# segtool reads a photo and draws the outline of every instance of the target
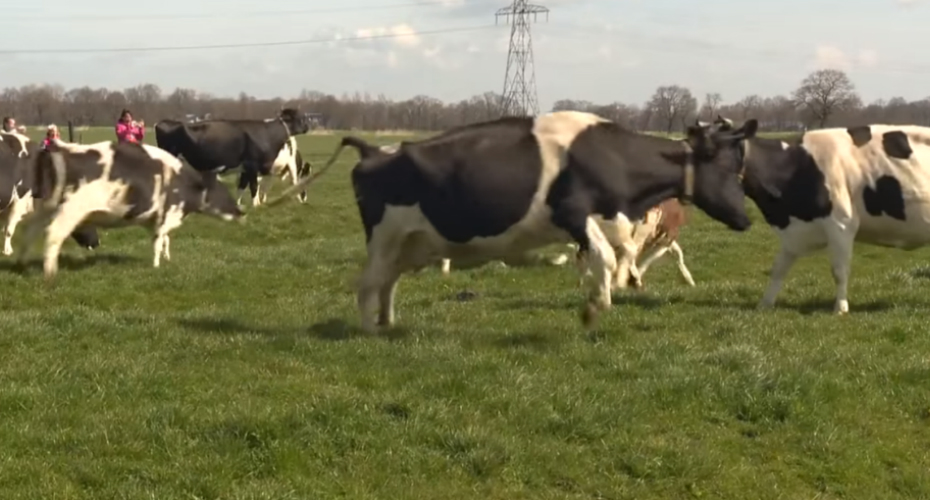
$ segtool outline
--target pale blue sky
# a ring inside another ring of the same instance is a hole
[[[404,38],[254,48],[97,54],[13,54],[9,51],[182,46],[325,39],[368,33],[436,30],[494,25],[494,10],[507,4],[506,0],[444,0],[447,5],[409,5],[417,0],[275,0],[269,3],[238,0],[162,0],[158,2],[121,2],[102,0],[45,0],[9,4],[0,18],[0,73],[4,86],[43,82],[120,88],[153,81],[167,91],[179,85],[222,95],[235,95],[241,90],[260,96],[293,96],[304,88],[332,93],[361,91],[400,99],[423,93],[446,100],[461,99],[484,91],[501,92],[509,31],[506,25],[473,31]],[[930,54],[923,43],[930,18],[930,0],[783,0],[757,3],[746,0],[549,0],[550,18],[533,26],[538,92],[543,110],[560,98],[644,103],[658,85],[681,84],[701,98],[705,92],[720,91],[727,102],[749,95],[789,93],[812,68],[828,66],[846,69],[866,100],[899,95],[913,100],[930,96]]]

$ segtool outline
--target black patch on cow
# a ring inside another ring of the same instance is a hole
[[[856,126],[847,128],[847,131],[851,137],[855,146],[860,147],[870,142],[872,138],[871,130],[869,126]]]
[[[882,144],[886,154],[890,157],[900,159],[908,159],[913,153],[907,135],[902,131],[898,130],[884,133],[882,137]]]
[[[533,118],[505,118],[492,123],[461,127],[429,139],[405,144],[398,153],[391,155],[376,155],[360,161],[352,171],[352,180],[366,234],[370,239],[372,229],[382,220],[386,205],[407,206],[418,204],[425,217],[443,238],[453,243],[466,243],[474,238],[500,235],[523,218],[527,213],[537,189],[541,175],[541,159],[538,142],[532,132]]]
[[[787,228],[792,217],[807,222],[826,217],[832,212],[832,203],[825,184],[825,177],[812,156],[798,143],[784,150],[780,140],[756,138],[751,141],[750,156],[747,160],[747,167],[744,186],[747,195],[756,203],[767,223],[780,229]]]
[[[883,214],[902,221],[906,220],[905,211],[905,204],[900,182],[894,177],[886,175],[878,178],[875,183],[875,189],[868,185],[863,192],[863,198],[866,211],[871,215],[877,217]]]

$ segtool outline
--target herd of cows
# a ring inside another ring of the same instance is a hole
[[[876,125],[813,130],[785,140],[757,137],[758,122],[750,119],[739,127],[721,116],[712,123],[696,122],[680,140],[637,133],[591,113],[556,111],[536,117],[509,117],[462,126],[423,140],[378,147],[346,135],[327,163],[314,174],[298,152],[294,137],[310,130],[306,119],[294,109],[284,109],[276,118],[265,120],[213,120],[190,124],[165,119],[155,126],[157,146],[126,143],[77,144],[56,140],[45,150],[19,133],[0,133],[0,207],[6,219],[3,255],[14,255],[12,237],[22,220],[26,227],[15,253],[20,264],[43,231],[45,236],[44,272],[53,278],[62,244],[70,237],[86,248],[99,247],[97,228],[138,224],[152,229],[155,267],[170,257],[169,233],[194,211],[228,220],[240,219],[245,213],[217,176],[241,165],[239,197],[248,185],[254,205],[274,206],[293,195],[305,203],[308,186],[335,163],[346,146],[356,150],[359,157],[350,176],[365,234],[368,258],[358,282],[357,301],[364,330],[393,325],[395,286],[402,275],[440,262],[448,274],[451,261],[474,266],[493,260],[525,262],[534,250],[553,244],[570,244],[576,248],[576,263],[589,291],[581,316],[587,325],[610,306],[613,288],[642,287],[642,275],[654,260],[672,251],[685,281],[694,286],[676,237],[685,219],[684,205],[691,204],[736,232],[751,227],[744,200],[750,198],[779,236],[781,246],[759,307],[772,307],[790,268],[800,256],[827,247],[836,285],[835,312],[848,313],[847,289],[854,241],[911,250],[930,243],[930,169],[930,127]],[[294,184],[276,199],[266,202],[267,180],[289,176]]]

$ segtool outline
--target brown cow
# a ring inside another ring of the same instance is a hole
[[[637,281],[631,273],[629,284],[637,288],[642,288],[642,277],[650,265],[663,256],[666,252],[671,251],[677,256],[679,270],[685,281],[691,286],[696,286],[694,281],[684,262],[683,252],[677,241],[681,227],[686,224],[686,212],[677,199],[668,199],[649,210],[643,220],[638,222],[634,227],[634,240],[637,244],[638,252],[637,258],[644,259],[636,266],[640,275]]]

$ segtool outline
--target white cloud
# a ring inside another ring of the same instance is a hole
[[[859,51],[858,55],[854,56],[848,54],[840,48],[830,45],[820,45],[815,50],[814,63],[815,69],[836,69],[844,71],[848,71],[858,68],[870,68],[878,65],[879,57],[877,51],[870,49],[863,49]]]
[[[395,44],[406,47],[414,47],[420,44],[421,40],[419,36],[413,28],[406,24],[399,24],[388,27],[364,28],[356,30],[355,36],[360,38],[379,37],[386,37],[391,36],[390,40]]]

